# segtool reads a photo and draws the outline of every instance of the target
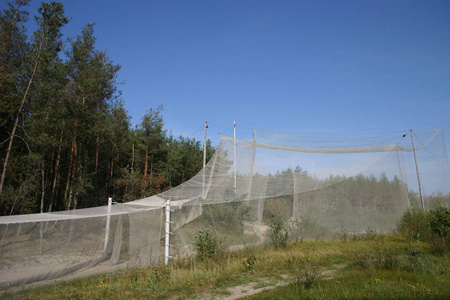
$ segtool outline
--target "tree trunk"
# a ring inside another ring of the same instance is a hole
[[[97,176],[98,168],[98,162],[99,146],[99,137],[97,134],[96,141],[96,146],[95,163],[95,172]]]
[[[0,181],[0,199],[2,194],[2,193],[8,165],[15,134],[17,129],[20,116],[21,112],[26,101],[27,96],[37,70],[39,63],[40,56],[44,38],[42,37],[40,43],[38,52],[32,74],[28,82],[26,90],[23,97],[15,119],[14,125],[11,134],[4,162],[3,167],[2,173]]]
[[[45,188],[45,178],[44,163],[42,163],[42,167],[41,174],[42,172],[41,185],[41,190],[42,188],[41,195],[40,212],[41,213],[43,213],[44,206]]]
[[[65,203],[66,201],[66,209],[69,210],[70,208],[72,198],[71,179],[75,178],[75,174],[77,155],[76,135],[75,133],[72,139],[72,143],[70,160],[68,173],[67,177],[65,193],[64,198]]]
[[[56,191],[56,187],[59,176],[59,169],[62,146],[63,134],[63,128],[61,131],[58,149],[56,159],[54,171],[54,176],[52,188],[50,204],[49,207],[48,212],[51,212],[52,210],[52,204],[53,206]],[[64,119],[63,121],[63,127],[64,125]]]

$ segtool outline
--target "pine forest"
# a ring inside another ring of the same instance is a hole
[[[117,201],[124,202],[152,195],[182,183],[196,174],[202,168],[203,143],[194,139],[171,136],[164,128],[161,104],[149,109],[138,125],[133,126],[121,96],[117,75],[121,67],[115,64],[105,51],[96,48],[96,41],[93,24],[86,24],[77,37],[63,37],[61,30],[69,21],[62,4],[57,2],[42,3],[34,20],[30,20],[27,8],[28,0],[7,1],[7,8],[0,13],[0,156],[1,170],[0,193],[0,215],[7,215],[46,212],[106,205],[108,197],[112,197]],[[36,21],[37,29],[31,35],[26,32],[26,23]],[[207,140],[207,160],[215,152]]]

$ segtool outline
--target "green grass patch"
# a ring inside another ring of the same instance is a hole
[[[399,234],[382,235],[377,233],[376,238],[358,238],[299,242],[289,243],[283,248],[249,246],[238,250],[222,252],[220,259],[206,258],[200,261],[193,255],[173,260],[168,267],[162,265],[145,268],[132,268],[109,275],[96,276],[57,284],[43,288],[33,288],[23,292],[4,296],[16,299],[133,299],[186,299],[205,296],[207,298],[216,295],[229,295],[229,287],[245,286],[251,283],[257,288],[272,286],[284,281],[290,284],[246,298],[250,299],[381,299],[438,299],[450,297],[450,253],[436,255],[430,242],[407,239]]]

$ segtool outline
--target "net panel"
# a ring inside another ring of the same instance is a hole
[[[172,255],[181,256],[195,253],[196,235],[206,228],[212,231],[231,248],[266,241],[271,220],[278,220],[287,228],[292,239],[323,238],[332,236],[341,230],[360,232],[369,229],[386,232],[395,228],[400,217],[410,205],[421,206],[411,132],[364,136],[323,136],[255,131],[253,141],[246,141],[223,137],[214,155],[203,170],[190,180],[179,186],[158,195],[112,206],[31,215],[0,217],[1,244],[0,249],[0,287],[4,288],[19,284],[54,278],[81,270],[121,266],[144,266],[164,261],[164,207],[166,200],[171,200],[172,205]],[[450,171],[443,132],[439,128],[414,132],[417,159],[426,209],[450,203]]]

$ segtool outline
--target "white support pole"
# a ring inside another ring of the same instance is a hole
[[[171,235],[170,228],[170,222],[171,224],[170,217],[171,210],[170,207],[170,199],[166,201],[166,205],[165,210],[166,214],[165,233],[165,265],[168,265],[170,257],[170,233]]]
[[[103,256],[107,258],[108,252],[109,239],[110,231],[111,216],[112,204],[113,200],[110,196],[108,199],[107,218],[105,231],[105,235],[104,252]]]
[[[419,194],[421,202],[422,210],[426,211],[425,210],[425,205],[424,201],[422,188],[419,170],[417,157],[415,144],[413,131],[412,128],[410,130],[411,134],[413,149],[415,161],[417,177],[418,178]]]

